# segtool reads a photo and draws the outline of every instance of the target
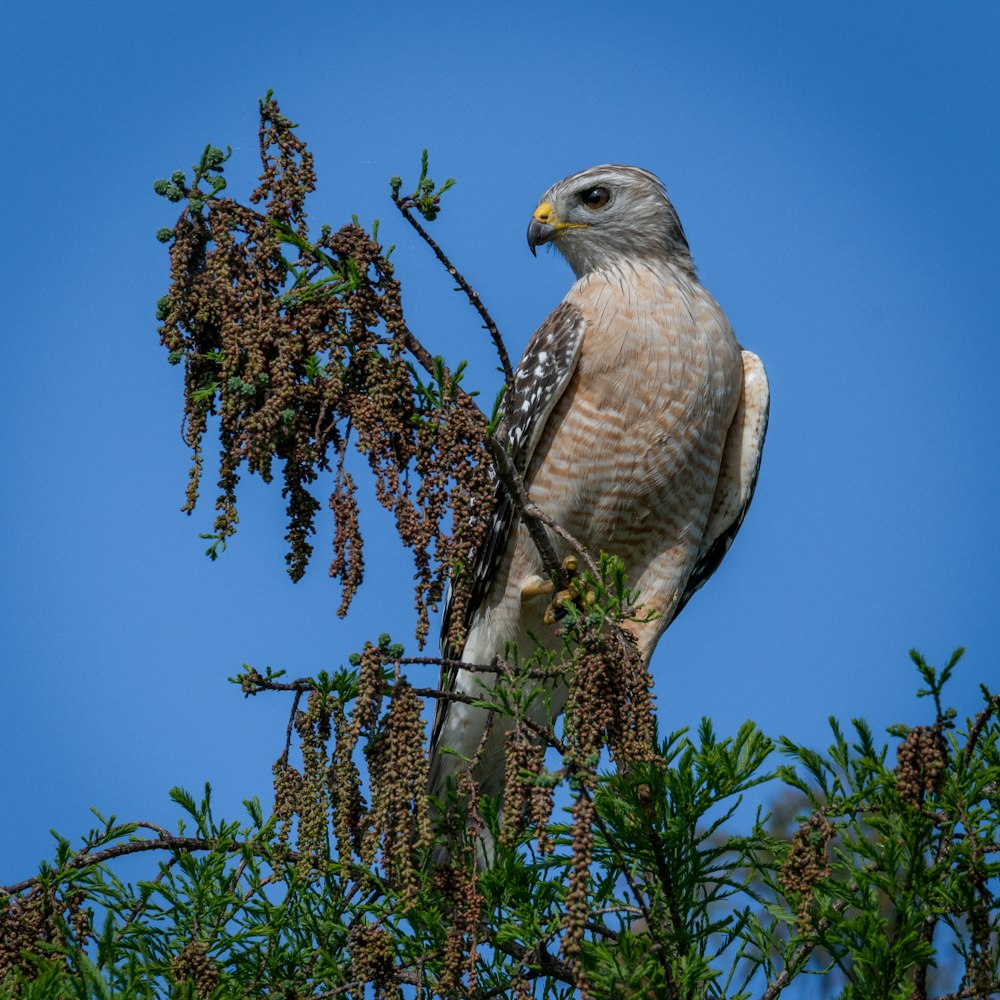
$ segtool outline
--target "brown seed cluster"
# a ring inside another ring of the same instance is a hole
[[[384,928],[371,924],[355,924],[349,931],[349,946],[352,977],[361,986],[352,994],[360,1000],[368,996],[364,988],[365,984],[371,984],[374,988],[374,1000],[397,995],[395,980],[395,965],[391,937]]]
[[[380,715],[386,686],[383,665],[384,661],[381,649],[367,642],[361,654],[356,705],[349,727],[349,735],[355,745],[363,733],[372,734]]]
[[[595,811],[592,795],[596,782],[596,769],[602,749],[606,746],[619,768],[627,768],[631,763],[656,761],[655,726],[651,692],[652,680],[639,654],[633,637],[613,622],[587,617],[579,619],[568,637],[576,649],[570,675],[565,727],[569,763],[581,790],[573,808],[573,859],[563,925],[563,953],[576,969],[579,988],[587,995],[578,959],[588,916],[588,897]]]
[[[362,853],[366,859],[374,857],[377,847],[381,844],[381,860],[386,876],[399,891],[404,909],[414,902],[420,890],[420,874],[414,863],[414,852],[428,849],[433,840],[426,790],[428,769],[421,701],[407,681],[399,679],[395,682],[391,705],[376,736],[368,742],[365,752],[369,767],[372,802]]]
[[[351,733],[342,704],[332,695],[313,690],[308,696],[306,710],[295,713],[294,727],[299,739],[304,764],[301,772],[288,763],[287,752],[273,765],[275,803],[273,812],[278,821],[277,834],[279,846],[289,847],[293,822],[298,819],[296,843],[299,853],[298,868],[304,875],[313,870],[325,855],[327,831],[331,816],[340,858],[347,859],[360,850],[365,808],[360,789],[360,776],[352,758],[357,737]]]
[[[545,748],[539,738],[521,723],[507,734],[505,749],[505,778],[501,843],[508,847],[514,846],[520,833],[528,823],[533,824],[539,852],[543,854],[551,853],[553,846],[547,827],[554,805],[552,784],[538,780],[544,773]]]
[[[810,933],[813,928],[812,904],[815,884],[832,874],[828,861],[828,849],[835,832],[834,826],[820,813],[814,813],[791,838],[791,849],[778,874],[779,883],[786,893],[798,896],[796,917],[800,931],[804,934]]]
[[[68,943],[68,935],[73,936],[80,944],[92,935],[92,912],[82,906],[85,898],[83,892],[70,892],[69,898],[59,898],[52,892],[37,888],[24,895],[0,899],[0,984],[11,973],[18,971],[33,979],[38,969],[28,956],[37,955],[52,958],[54,954],[44,946],[65,947]]]
[[[572,812],[573,859],[565,905],[566,909],[562,924],[563,936],[562,951],[567,961],[573,965],[577,981],[576,985],[586,998],[587,990],[579,958],[589,913],[589,895],[590,873],[594,844],[593,825],[596,811],[594,801],[590,794],[582,794],[575,801]]]
[[[435,874],[435,884],[451,905],[442,970],[437,990],[442,997],[456,997],[475,992],[479,929],[481,923],[484,900],[479,891],[476,863],[476,853],[473,838],[466,838],[462,851],[453,848],[448,864],[438,869]],[[467,801],[471,798],[470,815],[474,815],[476,792],[474,781],[467,772],[459,778],[459,794]]]
[[[203,443],[210,415],[218,415],[221,450],[214,539],[222,543],[235,532],[238,520],[236,490],[242,466],[271,482],[273,461],[280,461],[286,507],[289,574],[299,580],[310,560],[319,504],[311,489],[322,471],[336,470],[329,502],[335,520],[331,574],[341,581],[343,615],[363,578],[364,560],[355,482],[344,463],[353,447],[367,459],[379,501],[393,513],[401,540],[414,551],[419,638],[427,636],[428,610],[438,602],[451,571],[470,562],[489,521],[482,514],[494,500],[484,453],[485,416],[442,365],[438,369],[405,325],[398,283],[380,245],[353,223],[310,242],[304,201],[315,185],[312,157],[274,101],[262,105],[260,143],[263,171],[250,207],[198,188],[211,173],[183,191],[189,203],[172,232],[170,289],[159,306],[161,341],[185,370],[185,437],[194,454],[184,509],[190,512],[197,501],[204,464]],[[411,358],[433,369],[426,384],[418,383]]]
[[[947,766],[947,746],[944,738],[938,727],[917,726],[912,729],[897,750],[897,764],[895,770],[896,785],[901,801],[915,808],[920,808],[926,795],[934,794],[940,790]]]
[[[337,846],[338,858],[345,859],[352,857],[352,851],[360,856],[362,849],[361,841],[365,811],[365,805],[361,792],[361,777],[353,758],[353,752],[356,741],[352,736],[342,705],[338,702],[333,707],[334,740],[328,776],[333,825]]]
[[[393,886],[404,910],[415,901],[421,887],[418,857],[430,847],[433,837],[426,793],[427,760],[421,698],[398,672],[390,688],[383,675],[383,650],[368,643],[361,657],[360,680],[354,715],[349,718],[339,696],[314,689],[308,695],[305,710],[295,712],[293,721],[303,760],[301,772],[288,763],[287,752],[273,766],[278,843],[287,849],[296,820],[297,869],[305,876],[324,868],[331,825],[344,878],[350,880],[354,858],[369,868],[378,865]],[[371,807],[367,806],[361,794],[361,776],[354,758],[356,749],[363,739],[371,792]],[[381,714],[386,692],[391,693],[387,713]]]
[[[298,812],[302,787],[302,774],[288,763],[283,757],[272,766],[274,797],[274,814],[277,821],[277,842],[282,852],[288,849],[293,819]]]
[[[327,745],[331,735],[332,696],[314,690],[308,695],[306,711],[297,713],[295,727],[300,739],[300,746],[303,759],[303,769],[300,781],[297,807],[298,819],[298,847],[300,854],[299,869],[306,873],[324,856],[328,819],[331,807],[328,783],[328,764]]]
[[[171,960],[171,971],[175,983],[179,984],[192,983],[200,1000],[207,1000],[213,993],[218,983],[220,973],[218,967],[208,955],[208,944],[201,941],[191,941]]]
[[[655,722],[651,692],[652,679],[638,652],[634,639],[629,633],[609,622],[594,623],[584,619],[575,628],[572,637],[577,650],[570,678],[566,715],[566,732],[573,755],[579,766],[595,758],[606,745],[609,749],[613,760],[622,768],[639,761],[656,761]]]

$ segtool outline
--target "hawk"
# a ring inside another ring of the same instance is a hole
[[[566,259],[578,280],[530,340],[518,366],[497,435],[524,481],[531,500],[596,556],[603,551],[621,558],[644,611],[658,613],[651,622],[626,622],[647,665],[661,634],[719,565],[742,522],[755,489],[768,418],[769,384],[759,357],[741,348],[723,311],[698,280],[684,230],[659,178],[638,167],[602,164],[561,180],[543,195],[527,228],[530,249],[550,242]],[[539,642],[558,650],[556,628],[546,622],[545,568],[527,530],[500,487],[489,533],[476,558],[462,662],[488,665],[512,643],[527,657]],[[512,723],[471,705],[438,700],[431,745],[430,793],[442,796],[448,778],[468,766],[459,756],[439,752],[445,746],[470,759],[485,738],[474,776],[484,792],[495,793],[502,789],[505,735]],[[446,666],[442,688],[479,697],[492,675]],[[441,656],[457,657],[449,644],[450,606],[445,607]],[[551,690],[550,707],[557,714],[565,705],[566,689]],[[551,544],[561,559],[570,550],[551,532]]]

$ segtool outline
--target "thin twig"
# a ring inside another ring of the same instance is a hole
[[[504,668],[494,665],[468,663],[455,659],[435,657],[397,657],[387,653],[382,662],[404,665],[425,665],[449,667],[454,666],[472,673],[498,674],[504,672]],[[286,682],[270,680],[260,676],[254,678],[244,675],[245,681],[252,681],[255,693],[265,691],[294,692],[299,695],[318,689],[315,679],[304,677]],[[287,732],[285,759],[289,748],[298,702],[297,698],[293,705]],[[550,677],[548,671],[536,671],[538,677]]]
[[[963,751],[963,766],[968,766],[977,741],[982,731],[989,719],[1000,707],[1000,694],[991,696],[985,707],[977,716],[973,725],[970,729],[967,741]]]
[[[236,853],[248,847],[260,850],[253,842],[232,841],[223,844],[200,838],[171,836],[152,840],[142,840],[132,841],[87,854],[77,855],[65,864],[62,870],[75,870],[136,853],[158,850],[191,852],[215,850],[221,846],[229,853]],[[35,887],[41,883],[41,878],[36,876],[8,886],[0,886],[0,893],[10,896]],[[296,861],[299,853],[292,851],[287,851],[284,856],[285,861]]]
[[[146,821],[138,821],[129,825],[150,830],[156,833],[159,837],[164,838],[171,836],[170,832],[165,828],[156,824]]]
[[[554,548],[543,527],[543,515],[527,494],[523,481],[509,458],[503,445],[491,436],[486,440],[499,480],[525,525],[540,557],[546,573],[561,574],[561,566]]]
[[[140,898],[116,934],[115,939],[116,942],[120,941],[126,930],[134,921],[144,908],[146,903],[152,894],[150,893]],[[166,875],[177,860],[176,855],[168,860],[157,875],[152,881],[152,885],[158,885]]]
[[[982,998],[994,995],[1000,990],[1000,980],[995,980],[986,987],[987,992],[983,993],[981,987],[969,987],[963,991],[935,997],[931,1000],[980,1000]]]
[[[415,205],[411,198],[404,198],[394,195],[392,200],[405,218],[432,250],[452,278],[456,281],[484,322],[486,328],[490,334],[499,357],[508,391],[513,389],[513,371],[507,351],[500,333],[478,294],[455,267],[439,246],[414,217],[409,210]]]
[[[410,656],[412,657],[390,657],[389,661],[402,665],[422,665],[437,666],[447,668],[453,667],[474,673],[481,673],[500,674],[505,672],[505,667],[494,663],[489,665],[469,663],[453,658]]]
[[[552,978],[572,986],[577,985],[573,971],[569,965],[547,951],[543,940],[535,948],[528,948],[514,941],[502,942],[489,938],[492,945],[499,951],[519,961],[533,973],[535,978],[540,975]],[[494,991],[483,996],[500,995]]]
[[[289,716],[289,720],[286,731],[286,737],[285,746],[281,758],[282,764],[287,764],[291,747],[292,735],[295,720],[302,693],[310,688],[288,688],[296,691]]]
[[[659,934],[659,929],[646,902],[644,895],[636,882],[626,859],[622,855],[617,844],[594,805],[594,822],[602,834],[617,865],[622,872],[646,923],[647,930],[653,940],[653,950],[663,971],[666,985],[671,997],[680,998],[681,994],[672,972],[665,944]],[[589,798],[589,792],[584,787],[580,794]]]
[[[498,475],[519,514],[524,520],[547,571],[561,571],[561,565],[547,536],[540,526],[546,526],[562,539],[577,555],[596,579],[600,579],[600,570],[590,554],[580,541],[533,502],[528,494],[523,480],[500,442],[490,437],[487,442]]]
[[[425,697],[471,705],[476,705],[484,700],[482,698],[454,691],[435,688],[412,688],[413,693],[420,697]]]

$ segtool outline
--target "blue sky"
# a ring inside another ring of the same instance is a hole
[[[515,354],[571,283],[567,265],[547,253],[532,260],[523,237],[535,200],[554,180],[597,162],[636,162],[663,177],[686,228],[703,280],[727,312],[742,342],[765,359],[772,385],[771,425],[755,504],[723,568],[664,637],[653,663],[661,726],[674,729],[709,714],[724,735],[750,717],[771,733],[821,743],[828,715],[866,717],[877,727],[928,720],[906,652],[915,645],[938,664],[960,643],[969,648],[950,693],[962,713],[977,710],[977,681],[1000,682],[997,389],[998,237],[1000,9],[994,3],[678,4],[505,3],[483,13],[431,3],[281,8],[257,3],[180,4],[6,5],[2,18],[7,131],[4,177],[4,426],[2,630],[4,821],[0,826],[0,885],[27,875],[50,850],[49,827],[74,837],[89,825],[89,808],[173,825],[168,788],[213,783],[220,813],[237,815],[242,797],[269,794],[271,764],[282,748],[288,703],[278,696],[247,701],[225,680],[246,662],[305,675],[340,664],[395,615],[394,638],[411,632],[409,556],[391,545],[381,513],[369,515],[368,579],[347,622],[336,619],[337,589],[324,575],[331,524],[322,522],[313,571],[297,586],[284,575],[280,492],[244,481],[240,531],[219,563],[202,556],[212,500],[190,519],[180,514],[188,458],[180,438],[180,376],[156,341],[155,301],[166,290],[167,256],[154,231],[173,222],[173,207],[152,193],[152,180],[192,163],[206,142],[233,146],[230,191],[245,194],[256,174],[256,99],[271,87],[314,151],[320,182],[312,222],[383,219],[412,328],[434,352],[471,361],[467,381],[491,399],[499,381],[487,339],[472,314],[387,200],[388,177],[414,178],[422,147],[430,147],[432,176],[458,178],[433,232],[487,302]]]

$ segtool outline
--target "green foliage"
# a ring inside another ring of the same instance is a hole
[[[440,187],[436,187],[435,183],[428,175],[428,152],[425,148],[422,153],[420,174],[413,192],[409,195],[401,198],[402,179],[396,175],[390,179],[390,187],[393,198],[398,202],[414,208],[428,221],[433,221],[439,212],[441,195],[455,184],[454,178],[448,178]]]
[[[199,163],[192,165],[192,180],[188,185],[186,172],[180,170],[174,171],[169,179],[159,179],[154,182],[153,188],[155,193],[174,203],[187,199],[189,210],[193,213],[201,213],[205,206],[205,202],[219,195],[226,187],[226,181],[223,176],[225,163],[232,154],[231,147],[224,154],[220,148],[207,145],[202,152]],[[171,242],[174,236],[174,229],[161,228],[157,232],[157,239],[161,242]],[[203,182],[207,185],[207,191],[198,186]]]
[[[999,698],[985,690],[985,707],[959,731],[947,728],[954,715],[939,699],[957,658],[939,673],[914,658],[938,712],[929,726],[902,729],[896,765],[862,719],[853,721],[850,736],[832,719],[830,743],[820,751],[783,738],[774,743],[748,721],[732,738],[720,738],[706,718],[695,733],[675,732],[659,742],[653,759],[602,775],[593,790],[564,781],[569,798],[592,795],[595,807],[586,922],[577,960],[561,958],[575,851],[573,824],[550,823],[551,850],[541,851],[531,824],[512,845],[501,840],[499,802],[486,800],[479,810],[497,843],[493,866],[472,874],[455,896],[459,867],[440,867],[431,850],[419,849],[416,885],[395,882],[381,861],[345,856],[329,834],[319,855],[308,857],[279,832],[280,820],[251,798],[239,823],[215,818],[208,787],[200,798],[175,788],[170,797],[182,813],[175,832],[100,816],[78,850],[58,837],[54,857],[29,884],[11,888],[0,922],[1,998],[221,998],[361,995],[414,996],[418,982],[429,995],[571,997],[582,983],[591,997],[772,998],[802,975],[827,975],[825,995],[847,1000],[933,996],[984,997],[996,992],[1000,826]],[[363,664],[292,684],[280,683],[281,672],[248,670],[236,679],[247,690],[311,690],[346,709],[365,700]],[[480,913],[459,956],[476,970],[462,982],[447,979],[456,912],[471,893]],[[788,836],[752,803],[785,787],[804,807],[798,827]],[[120,857],[141,851],[156,857],[147,877],[128,881],[115,872]],[[361,656],[401,662],[403,650],[385,634]],[[379,687],[392,699],[403,682],[396,667],[377,670]],[[925,738],[939,726],[948,739]]]

